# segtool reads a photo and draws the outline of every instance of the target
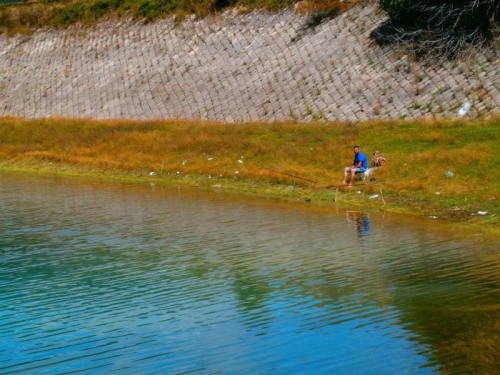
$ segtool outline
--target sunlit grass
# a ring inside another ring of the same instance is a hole
[[[316,181],[322,186],[335,185],[342,181],[342,169],[352,163],[352,145],[359,144],[368,157],[376,150],[387,156],[388,164],[376,171],[375,178],[385,185],[384,191],[390,202],[413,206],[429,210],[448,211],[450,215],[464,218],[480,210],[489,212],[485,221],[497,222],[496,215],[500,214],[500,204],[498,162],[500,158],[499,138],[500,120],[468,121],[436,121],[368,122],[360,124],[340,123],[261,123],[231,124],[178,121],[102,121],[58,119],[32,120],[5,118],[0,120],[0,160],[15,162],[46,162],[91,168],[112,172],[117,171],[138,175],[146,175],[153,171],[158,175],[180,174],[187,175],[270,182],[283,184],[292,183],[294,179],[271,172],[267,168],[299,176]],[[296,179],[297,184],[311,187],[312,184]],[[377,192],[377,188],[367,187],[362,192]],[[453,172],[453,177],[446,177],[446,171]]]
[[[190,15],[201,17],[221,12],[230,8],[235,8],[242,12],[247,12],[257,9],[275,11],[300,3],[297,12],[306,13],[316,10],[327,11],[335,13],[355,5],[358,1],[343,2],[339,0],[311,0],[307,1],[291,0],[71,0],[46,3],[39,1],[33,1],[33,4],[18,6],[0,6],[0,31],[4,30],[10,34],[23,33],[29,33],[33,30],[43,27],[65,27],[78,22],[85,25],[91,25],[104,18],[112,16],[118,17],[126,16],[147,22],[173,15],[175,15],[179,21]]]

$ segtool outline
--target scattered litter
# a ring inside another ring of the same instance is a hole
[[[187,160],[183,160],[182,165],[184,166],[187,162]]]
[[[239,174],[239,171],[235,171],[235,174]]]
[[[180,174],[180,171],[177,171],[177,174]]]
[[[219,177],[223,177],[223,175],[221,173]]]
[[[483,216],[487,215],[488,211],[478,211],[477,214]]]
[[[358,189],[357,194],[361,194],[361,190],[360,192]]]
[[[209,161],[214,160],[212,159],[214,158],[210,157],[206,159]]]
[[[461,107],[458,111],[458,113],[457,113],[459,117],[462,117],[469,112],[471,108],[471,104],[467,102],[464,102]]]
[[[238,162],[242,164],[244,162],[242,160],[238,160]]]
[[[452,207],[452,211],[460,211],[461,209],[461,208],[457,206],[453,206],[455,207]]]
[[[448,171],[445,173],[447,177],[453,177],[454,175],[454,173],[450,171]]]
[[[379,197],[379,195],[377,194],[375,194],[371,196],[370,195],[369,199],[374,199]]]
[[[285,188],[290,191],[294,190],[294,186],[290,185],[289,185]]]
[[[210,179],[212,179],[212,176],[210,175],[207,177]]]
[[[155,174],[155,173],[153,170],[151,173],[150,171],[150,176],[154,176]]]
[[[440,195],[442,193],[438,192],[435,192],[436,195]]]
[[[215,184],[217,185],[212,185],[213,188],[220,188],[223,186],[219,184]]]
[[[364,173],[364,176],[367,177],[369,177],[371,173],[377,169],[377,167],[372,167],[368,168]]]
[[[438,219],[439,217],[435,215],[431,215],[430,218],[433,219]]]

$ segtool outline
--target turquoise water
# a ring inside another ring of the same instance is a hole
[[[322,373],[335,374],[438,373],[493,373],[492,364],[498,356],[498,348],[482,341],[494,340],[499,329],[500,261],[496,240],[470,234],[459,235],[433,221],[423,221],[373,212],[355,212],[222,194],[146,186],[0,175],[0,373],[124,373]]]

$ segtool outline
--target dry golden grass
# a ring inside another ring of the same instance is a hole
[[[176,14],[178,20],[183,20],[186,16],[194,14],[198,17],[202,17],[220,12],[232,7],[246,13],[254,9],[265,9],[274,11],[298,4],[298,10],[303,13],[309,13],[316,9],[329,12],[332,16],[356,4],[357,0],[350,2],[343,2],[339,0],[313,0],[302,2],[298,0],[186,0],[179,1],[171,0],[62,0],[48,3],[39,2],[35,1],[31,4],[19,6],[0,6],[0,31],[4,30],[11,35],[18,33],[29,34],[32,30],[44,27],[66,27],[75,23],[80,23],[86,25],[92,25],[104,18],[125,16],[148,22]]]
[[[138,174],[154,171],[159,174],[163,166],[163,174],[181,173],[202,176],[220,176],[233,178],[238,170],[237,178],[289,184],[293,179],[270,172],[268,168],[318,181],[320,185],[334,185],[341,182],[343,168],[352,162],[352,146],[358,143],[369,158],[376,149],[388,158],[388,164],[377,171],[375,177],[385,183],[385,192],[394,202],[401,199],[445,210],[453,208],[455,212],[469,213],[478,210],[489,210],[488,219],[495,221],[495,215],[500,214],[500,204],[498,162],[500,155],[499,139],[500,120],[466,121],[369,122],[361,124],[337,123],[270,123],[228,124],[179,121],[102,121],[61,119],[27,120],[0,118],[0,160],[19,162],[50,162]],[[446,177],[446,171],[454,172],[454,177]],[[297,179],[297,183],[311,186]]]
[[[340,10],[344,10],[349,9],[356,5],[358,1],[349,1],[344,2],[337,0],[311,0],[307,1],[302,1],[297,4],[296,11],[301,14],[306,14],[315,11],[323,11]]]

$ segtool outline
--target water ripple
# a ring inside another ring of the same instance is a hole
[[[159,188],[40,178],[4,176],[0,176],[0,373],[204,373],[375,373],[494,372],[482,358],[497,358],[494,347],[480,346],[482,335],[500,327],[499,281],[500,262],[494,242],[475,241],[425,223],[372,213],[308,207],[266,200]],[[472,342],[479,352],[470,350]]]

